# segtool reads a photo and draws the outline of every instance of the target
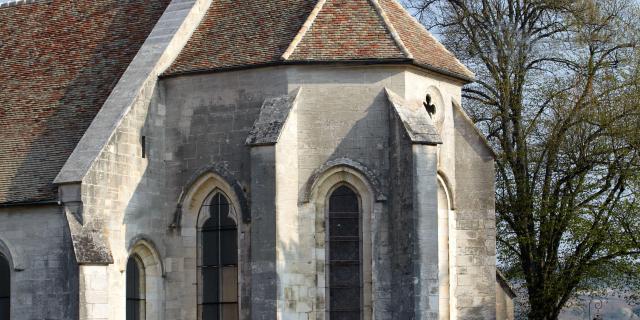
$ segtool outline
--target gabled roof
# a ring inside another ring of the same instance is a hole
[[[57,194],[52,182],[146,38],[170,1],[166,0],[123,1],[117,0],[73,1],[63,0],[18,2],[0,7],[0,203],[14,203],[47,201],[55,199]]]
[[[172,75],[218,71],[236,68],[283,64],[367,61],[369,63],[408,63],[466,81],[471,81],[475,75],[463,65],[395,0],[220,0],[213,3],[203,21],[177,59],[164,75]]]

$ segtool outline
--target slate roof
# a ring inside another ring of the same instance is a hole
[[[55,200],[57,192],[52,182],[121,76],[137,52],[170,1],[166,0],[148,0],[132,1],[110,0],[74,1],[62,0],[24,1],[0,7],[0,203],[16,203]]]
[[[353,62],[366,61],[370,63],[409,63],[467,81],[473,80],[474,74],[463,65],[395,0],[267,0],[263,1],[247,0],[218,0],[213,3],[204,19],[173,65],[164,74],[173,75],[269,65],[323,62]]]

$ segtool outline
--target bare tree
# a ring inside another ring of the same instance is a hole
[[[465,87],[463,93],[467,110],[487,134],[499,154],[496,164],[498,240],[501,262],[510,276],[525,282],[530,307],[528,319],[556,319],[564,305],[577,291],[591,289],[599,285],[629,287],[640,278],[637,260],[640,253],[640,212],[636,203],[640,145],[640,82],[637,43],[639,37],[637,23],[640,19],[636,3],[623,0],[407,0],[407,4],[416,12],[423,23],[440,34],[446,46],[477,73],[477,82]]]

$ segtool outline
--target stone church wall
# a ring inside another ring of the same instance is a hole
[[[503,320],[514,320],[515,307],[514,304],[513,297],[510,292],[503,287],[498,280],[496,283],[496,319]]]
[[[260,111],[260,107],[266,98],[288,94],[285,75],[282,67],[163,79],[166,97],[167,119],[165,132],[166,146],[164,151],[166,162],[167,185],[172,187],[165,196],[173,201],[173,208],[167,208],[167,213],[173,214],[178,197],[186,186],[188,181],[212,166],[220,166],[237,180],[248,196],[252,194],[252,171],[261,171],[251,163],[251,148],[245,145],[245,141]],[[167,306],[167,317],[174,319],[196,319],[196,307],[183,307],[197,305],[196,267],[196,228],[192,225],[183,225],[167,235],[167,299],[173,303]],[[252,234],[250,226],[263,220],[254,220],[251,224],[241,223],[239,227],[241,252],[240,261],[249,261],[250,242],[272,248],[272,258],[264,257],[275,264],[275,230],[259,229]],[[251,264],[241,262],[241,314],[249,315],[251,285],[255,286],[253,292],[275,306],[275,296],[271,298],[267,295],[276,295],[274,286],[272,294],[268,291],[271,286],[263,287],[259,281],[251,281]],[[253,205],[269,205],[264,201],[275,200],[271,189],[275,184],[269,186],[256,186],[259,190],[251,197]],[[265,172],[266,176],[256,176],[256,180],[268,183],[274,177]],[[262,259],[256,250],[251,259],[258,261]],[[264,272],[268,273],[268,265],[262,265]],[[259,162],[254,165],[265,166],[269,163]],[[270,282],[267,274],[264,281]]]
[[[463,319],[496,319],[495,309],[496,303],[495,287],[496,271],[496,234],[494,181],[495,177],[493,155],[491,150],[484,143],[472,123],[460,109],[455,109],[454,113],[456,156],[455,168],[456,172],[456,224],[455,233],[457,245],[456,250],[457,287],[454,294],[457,300],[457,317]]]
[[[310,66],[306,67],[291,67],[288,73],[289,90],[302,86],[298,111],[298,188],[303,191],[312,176],[320,171],[327,162],[337,159],[345,158],[359,163],[371,171],[382,187],[387,187],[389,164],[389,109],[384,90],[385,86],[402,92],[404,87],[402,70],[397,68],[373,66],[355,67]],[[292,291],[297,300],[295,305],[284,309],[290,318],[303,317],[308,314],[314,319],[324,319],[326,302],[324,278],[318,275],[318,279],[312,279],[317,270],[323,271],[324,257],[323,220],[316,220],[316,207],[310,204],[300,206],[296,225],[303,226],[295,230],[300,248],[297,252],[300,270],[287,270],[291,278],[309,279],[304,286],[301,282],[281,283],[285,290]],[[390,317],[391,301],[390,293],[391,269],[390,245],[387,239],[388,215],[384,203],[374,204],[369,231],[365,228],[363,232],[373,232],[375,244],[371,253],[373,261],[373,292],[376,314],[376,318],[384,319]],[[309,258],[305,253],[315,251],[318,258],[310,264],[303,263]],[[325,199],[310,199],[311,202],[321,202]],[[314,294],[322,298],[315,302]]]
[[[113,319],[123,319],[125,266],[134,246],[141,240],[152,244],[163,268],[164,284],[154,293],[166,303],[158,317],[179,320],[196,319],[198,298],[197,263],[197,218],[200,204],[185,200],[193,181],[206,172],[222,172],[237,183],[240,193],[232,196],[250,199],[252,223],[239,220],[241,317],[272,319],[275,311],[284,319],[324,319],[323,278],[316,277],[324,262],[322,234],[315,205],[303,197],[312,177],[322,173],[328,163],[339,160],[358,163],[373,179],[386,201],[373,194],[370,229],[372,236],[372,292],[376,319],[389,319],[432,312],[438,309],[440,295],[452,286],[460,312],[480,311],[483,316],[491,313],[491,295],[485,292],[484,282],[472,283],[470,275],[485,275],[495,268],[495,252],[491,252],[493,202],[473,188],[489,190],[483,183],[492,183],[491,161],[469,145],[453,146],[469,136],[463,131],[454,136],[454,114],[450,101],[460,98],[458,85],[395,66],[288,66],[165,78],[145,96],[151,97],[135,104],[84,182],[89,188],[83,189],[86,214],[100,216],[114,261],[112,265],[87,270],[84,282],[102,272],[108,289],[93,291],[86,297],[98,302],[82,301],[81,309]],[[415,270],[411,236],[451,244],[435,237],[442,220],[412,235],[405,231],[412,219],[396,219],[412,208],[410,181],[415,151],[390,123],[390,107],[385,92],[385,87],[420,103],[431,86],[438,88],[442,98],[445,117],[441,130],[446,143],[435,153],[423,154],[431,163],[430,189],[435,207],[437,188],[435,156],[439,158],[441,171],[456,187],[454,194],[473,194],[471,202],[458,201],[453,233],[461,236],[456,247],[448,250],[440,245],[429,250],[436,258],[420,277],[424,283],[432,276],[448,274],[448,260],[462,271],[452,282],[460,284],[459,290],[443,279],[420,299],[416,299],[411,276]],[[250,147],[244,144],[265,99],[288,94],[301,87],[302,91],[276,146]],[[463,162],[455,162],[454,152],[460,152]],[[474,300],[465,295],[467,289],[474,290]],[[450,256],[455,249],[461,256]],[[143,158],[142,136],[145,142]]]
[[[77,266],[73,254],[69,231],[61,207],[54,205],[26,206],[0,208],[0,252],[9,258],[12,266],[11,277],[11,319],[44,319],[59,320],[76,319],[78,315]]]

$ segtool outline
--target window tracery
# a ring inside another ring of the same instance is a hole
[[[208,210],[209,216],[203,224],[200,231],[201,235],[201,262],[199,268],[201,279],[201,298],[200,302],[201,320],[233,320],[238,319],[238,232],[237,222],[234,218],[232,207],[227,197],[220,192],[216,192],[208,204],[203,205],[204,210]]]

